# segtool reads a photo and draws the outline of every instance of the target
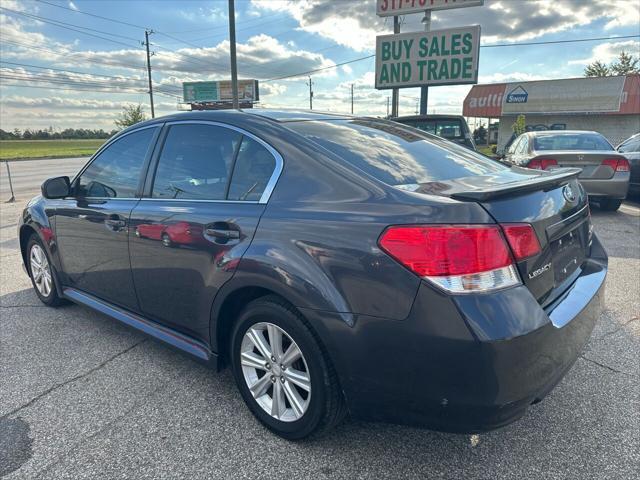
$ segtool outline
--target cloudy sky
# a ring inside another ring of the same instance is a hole
[[[145,28],[155,30],[151,36],[153,76],[157,116],[180,109],[181,83],[187,81],[229,78],[227,1],[45,0],[0,0],[0,97],[0,127],[8,131],[14,128],[113,128],[113,119],[126,103],[142,103],[149,112],[144,48],[141,44]],[[259,78],[262,106],[308,108],[307,73],[313,70],[314,109],[349,112],[351,83],[355,85],[355,113],[385,115],[389,91],[374,90],[374,58],[369,58],[333,68],[337,64],[373,55],[376,35],[392,32],[392,20],[375,17],[375,0],[236,0],[238,68],[240,78]],[[481,83],[572,77],[581,76],[585,65],[595,59],[610,62],[622,49],[639,54],[639,38],[559,44],[503,46],[507,44],[640,35],[640,0],[485,0],[485,6],[434,12],[432,29],[481,24],[482,34],[479,74]],[[440,87],[430,88],[429,113],[461,113],[462,102],[470,86]],[[416,88],[401,90],[400,114],[414,114],[419,93]],[[420,13],[404,17],[402,31],[422,30]]]

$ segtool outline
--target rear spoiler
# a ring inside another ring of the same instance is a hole
[[[520,193],[533,190],[549,189],[563,183],[567,183],[570,179],[577,178],[581,171],[579,168],[562,168],[549,171],[545,171],[546,175],[538,175],[523,179],[502,184],[488,184],[485,186],[479,186],[466,190],[464,189],[464,185],[458,183],[450,190],[445,193],[450,197],[459,200],[469,200],[481,202],[515,193]]]

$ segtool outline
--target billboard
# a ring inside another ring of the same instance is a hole
[[[480,25],[426,32],[416,32],[376,36],[376,73],[375,88],[382,89],[439,85],[468,84],[477,84],[480,37]]]
[[[399,15],[422,12],[426,10],[439,10],[477,6],[482,6],[485,0],[377,0],[376,11],[377,15],[382,17],[386,16]]]
[[[227,80],[219,81],[183,82],[183,99],[185,103],[212,102],[231,102],[233,99],[231,81]],[[250,102],[254,102],[259,100],[258,80],[238,80],[238,97],[240,101]]]
[[[474,86],[464,100],[463,115],[473,117],[496,117],[504,115],[533,114],[587,114],[591,113],[628,114],[640,114],[640,75],[634,75],[610,77],[594,77],[494,84]]]

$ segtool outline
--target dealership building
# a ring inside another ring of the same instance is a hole
[[[640,132],[640,75],[628,75],[609,77],[593,77],[479,85],[474,85],[465,99],[463,106],[463,115],[467,117],[479,117],[491,120],[499,119],[497,151],[501,152],[512,135],[512,126],[519,114],[525,115],[527,130],[591,130],[601,133],[615,146],[633,134]]]

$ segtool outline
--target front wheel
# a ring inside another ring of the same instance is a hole
[[[27,264],[30,277],[35,291],[39,298],[45,305],[55,307],[65,302],[58,296],[55,282],[56,280],[50,261],[44,247],[36,235],[34,234],[30,239],[27,246]]]
[[[252,301],[243,311],[237,321],[231,339],[231,362],[235,379],[244,400],[254,415],[273,432],[289,440],[296,440],[325,431],[336,425],[344,417],[345,408],[337,377],[326,354],[299,313],[278,297],[268,296]]]
[[[618,199],[605,198],[598,201],[601,209],[607,211],[617,211],[620,207],[622,203],[622,200]]]

